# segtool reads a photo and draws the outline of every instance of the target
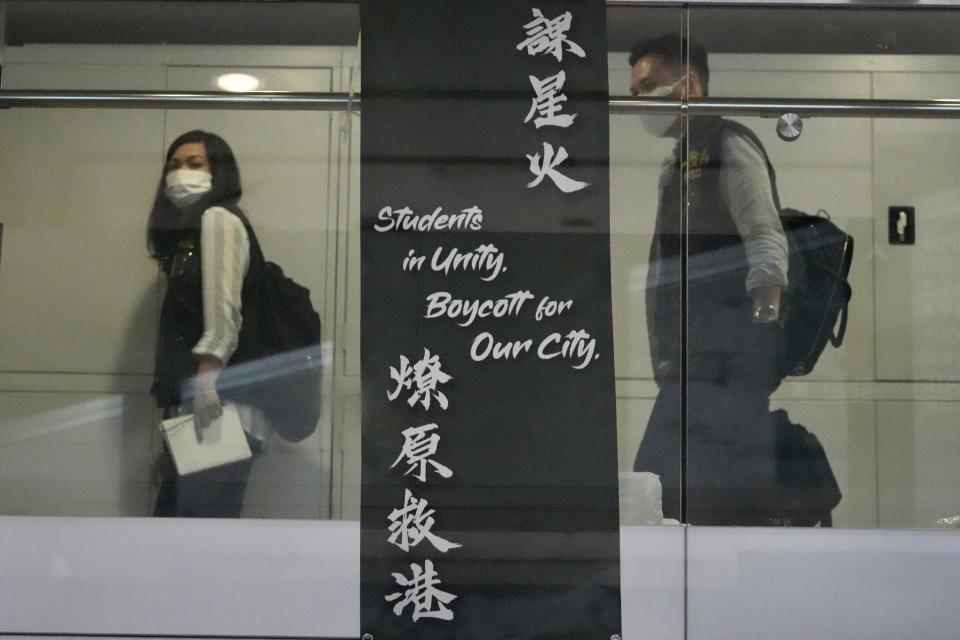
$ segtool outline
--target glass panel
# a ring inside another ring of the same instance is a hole
[[[798,139],[771,118],[732,116],[722,119],[693,111],[687,132],[688,245],[687,516],[692,524],[929,528],[956,514],[954,460],[960,450],[952,427],[960,396],[955,354],[960,341],[951,327],[960,307],[947,276],[960,227],[956,227],[956,121],[948,119],[806,117]],[[696,64],[686,78],[693,105],[698,97],[911,100],[958,98],[955,30],[960,16],[955,12],[920,10],[748,9],[701,8],[690,10],[691,36],[709,52],[709,75]],[[852,290],[842,344],[837,348],[822,338],[842,331],[844,314],[835,304],[844,297],[845,280]],[[781,208],[778,216],[764,153],[775,170]],[[846,246],[843,233],[853,238],[855,248],[845,277]]]
[[[325,518],[340,516],[343,413],[344,364],[342,354],[344,284],[336,279],[343,270],[352,118],[346,113],[316,111],[16,108],[0,112],[0,225],[0,514],[128,516],[160,515]],[[328,93],[349,91],[359,28],[359,8],[353,3],[220,3],[2,2],[6,20],[2,88],[72,91],[217,91],[222,89]],[[199,393],[200,403],[174,400],[180,382],[198,372],[202,356],[237,367],[236,375],[221,373],[217,382],[221,402],[239,407],[238,442],[248,441],[254,457],[213,471],[179,476],[158,428],[161,419],[198,407],[217,413],[211,393]],[[263,359],[269,343],[255,328],[265,317],[252,284],[263,270],[249,245],[253,232],[265,256],[306,288],[323,324],[321,339],[301,356]],[[216,133],[231,147],[243,183],[239,202],[219,187],[231,184],[230,165],[214,137],[193,137],[212,164],[212,195],[189,207],[190,192],[207,190],[196,174],[179,173],[182,210],[165,195],[166,154],[173,154],[171,169],[197,170],[195,159],[176,155],[191,148],[171,143],[192,129]],[[296,420],[259,395],[291,368],[313,385],[305,397],[321,398],[319,420]],[[160,262],[150,259],[146,245],[148,218],[156,205]],[[299,442],[279,424],[302,424],[313,432]],[[244,74],[248,86],[229,85],[230,74]],[[237,226],[236,206],[248,217],[250,227]],[[308,356],[323,367],[319,377],[305,364]],[[218,216],[198,215],[216,205],[227,206]],[[191,242],[205,238],[202,252],[190,251]]]
[[[179,134],[197,128],[219,132],[236,153],[243,178],[243,204],[267,256],[310,289],[324,324],[324,410],[316,435],[296,445],[275,437],[254,465],[245,492],[244,517],[359,517],[359,114],[287,111],[72,109],[10,109],[0,114],[4,143],[0,180],[5,195],[0,211],[6,232],[0,269],[4,299],[21,301],[2,308],[3,414],[6,493],[0,496],[0,513],[50,515],[148,515],[155,507],[158,474],[167,473],[157,424],[163,416],[150,395],[164,279],[143,246],[146,221],[128,212],[150,210],[157,183],[156,161]],[[220,3],[217,8],[202,3],[6,2],[2,85],[3,89],[216,91],[227,73],[253,76],[249,89],[305,92],[359,91],[358,10],[354,3]],[[671,151],[668,141],[646,141],[640,117],[619,115],[611,120],[613,303],[625,522],[659,522],[658,487],[650,476],[634,474],[634,459],[656,396],[644,319],[647,260],[655,216],[652,206],[661,159]],[[609,15],[611,95],[630,92],[629,50],[636,40],[678,31],[681,20],[678,9],[614,9]],[[666,498],[667,517],[679,516],[678,497]],[[680,307],[664,303],[660,315],[679,319]],[[679,415],[679,397],[661,403]],[[231,28],[215,18],[230,10]],[[669,47],[679,52],[679,35]],[[680,460],[676,447],[667,457]]]
[[[669,522],[679,522],[681,511],[679,478],[681,461],[681,395],[674,381],[679,379],[681,309],[679,297],[671,295],[680,285],[679,259],[666,254],[654,238],[669,238],[669,244],[677,240],[682,209],[680,200],[658,201],[659,183],[664,163],[675,153],[676,140],[657,130],[676,126],[680,114],[631,113],[610,115],[611,263],[616,364],[622,524],[649,524],[661,520],[656,504],[662,491],[662,515]],[[681,13],[673,8],[608,8],[610,95],[664,95],[657,90],[676,81],[671,70],[649,64],[654,57],[681,60]],[[665,330],[659,336],[648,330],[652,322]],[[663,96],[678,99],[678,94]]]

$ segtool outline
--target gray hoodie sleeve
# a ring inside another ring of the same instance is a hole
[[[788,251],[787,241],[773,199],[768,170],[761,150],[750,139],[731,133],[726,133],[722,143],[722,167],[720,186],[721,196],[727,202],[737,228],[744,242],[750,269],[744,286],[748,293],[758,288],[774,286],[787,287]]]

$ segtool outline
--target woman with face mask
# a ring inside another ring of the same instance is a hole
[[[169,147],[148,225],[148,248],[167,280],[160,316],[153,391],[166,417],[192,412],[196,428],[201,431],[221,415],[224,400],[235,404],[254,457],[249,459],[178,477],[168,451],[162,453],[157,472],[160,477],[160,489],[154,511],[154,516],[239,517],[247,478],[254,459],[272,432],[263,412],[244,401],[244,395],[226,381],[232,365],[255,359],[261,352],[257,314],[259,261],[251,264],[252,228],[238,205],[242,192],[236,159],[226,141],[210,132],[192,131],[178,137]]]

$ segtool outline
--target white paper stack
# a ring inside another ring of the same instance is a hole
[[[234,405],[224,405],[222,416],[202,430],[199,438],[192,415],[168,419],[161,422],[160,427],[179,474],[184,475],[250,458],[252,454],[236,409]]]

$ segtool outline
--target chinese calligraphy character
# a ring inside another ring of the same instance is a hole
[[[389,530],[391,534],[387,541],[406,552],[426,539],[440,552],[445,553],[451,549],[461,547],[461,544],[451,542],[436,535],[431,530],[435,523],[434,515],[435,510],[429,508],[427,501],[416,498],[409,489],[405,489],[404,506],[398,509],[394,509],[388,517],[391,523]]]
[[[449,621],[454,618],[453,612],[445,606],[458,597],[455,595],[439,590],[440,581],[431,561],[426,559],[423,568],[415,563],[411,563],[412,577],[408,578],[402,574],[396,573],[392,574],[398,586],[408,588],[404,591],[392,593],[384,598],[389,602],[399,601],[393,608],[395,615],[401,615],[408,604],[413,604],[412,620],[416,622],[421,618],[432,618]]]
[[[441,371],[441,364],[438,356],[430,354],[429,349],[424,349],[424,357],[411,367],[409,359],[405,356],[401,356],[399,369],[390,366],[390,376],[398,384],[394,392],[388,392],[387,396],[390,401],[395,400],[403,389],[409,390],[415,389],[407,401],[412,408],[419,401],[425,410],[430,410],[431,401],[435,398],[440,407],[446,411],[448,403],[446,395],[437,389],[437,385],[450,381],[453,377]]]
[[[524,122],[529,122],[536,113],[540,116],[534,120],[536,128],[547,126],[570,127],[577,115],[562,114],[563,103],[567,101],[567,96],[561,92],[566,78],[564,70],[557,74],[543,79],[539,79],[531,75],[529,79],[537,95],[532,100],[531,107]]]
[[[534,20],[523,26],[528,37],[515,48],[519,50],[526,49],[528,55],[537,55],[543,53],[551,54],[561,62],[564,48],[575,55],[582,58],[586,57],[585,51],[578,45],[567,38],[566,33],[570,28],[572,23],[572,14],[568,11],[551,20],[544,17],[543,13],[538,8],[533,9]]]
[[[545,177],[549,177],[559,189],[565,193],[571,193],[587,187],[589,183],[574,180],[560,173],[556,169],[568,156],[564,147],[560,146],[555,156],[551,143],[543,142],[544,150],[542,162],[540,153],[526,156],[530,162],[530,171],[537,177],[526,186],[532,188],[540,184]]]
[[[418,472],[414,476],[422,482],[426,482],[427,469],[430,464],[442,478],[451,478],[454,471],[431,458],[436,454],[440,438],[437,433],[427,433],[438,429],[438,424],[432,423],[417,427],[412,427],[401,432],[405,439],[402,451],[390,468],[394,468],[404,457],[409,467],[404,475],[408,475],[419,468]]]

